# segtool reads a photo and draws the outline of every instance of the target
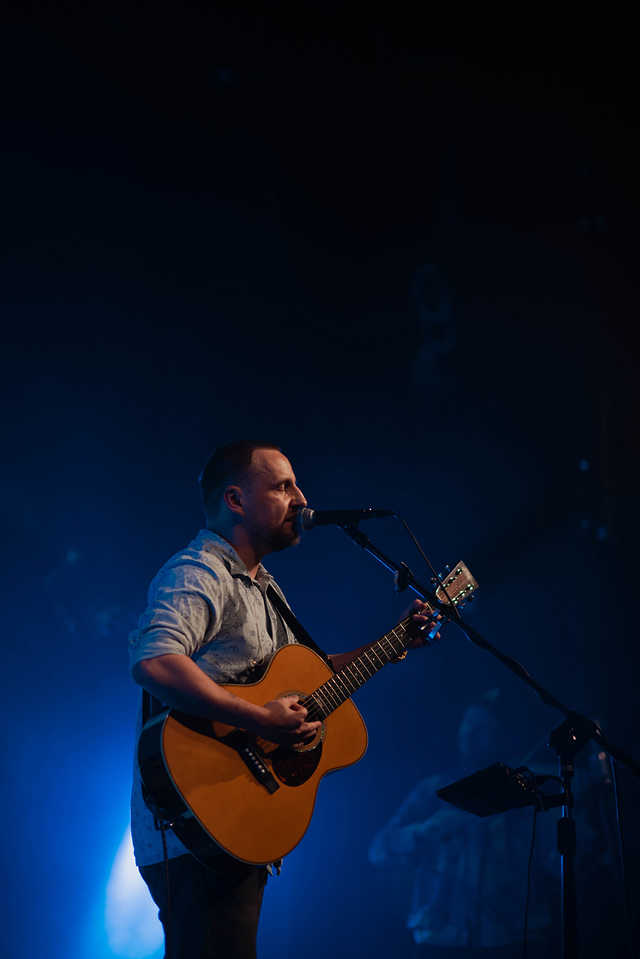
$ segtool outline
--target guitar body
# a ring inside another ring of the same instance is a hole
[[[299,843],[310,823],[319,782],[325,774],[357,762],[367,750],[367,729],[350,696],[383,666],[404,656],[413,638],[410,615],[335,673],[308,646],[288,644],[277,652],[260,682],[245,685],[235,684],[223,687],[245,701],[260,705],[293,693],[306,703],[310,718],[322,720],[313,742],[289,749],[254,737],[234,727],[189,716],[170,709],[145,722],[138,744],[138,761],[147,802],[159,819],[167,822],[189,851],[205,864],[214,864],[221,851],[250,864],[267,864],[283,857]],[[438,603],[460,607],[479,586],[462,561],[449,572],[435,594]],[[432,639],[439,627],[436,621],[426,636]]]
[[[239,860],[254,864],[268,864],[288,854],[301,840],[310,823],[319,782],[325,774],[357,762],[366,752],[367,734],[363,718],[349,698],[326,717],[311,744],[293,750],[260,740],[224,724],[196,719],[172,710],[160,714],[145,725],[139,742],[138,755],[143,783],[161,817],[171,822],[175,833],[197,858],[211,864],[222,849]],[[277,652],[260,682],[223,687],[246,701],[260,705],[289,694],[297,694],[302,700],[334,675],[322,659],[304,645],[288,645]],[[264,769],[262,782],[243,751],[245,745]]]

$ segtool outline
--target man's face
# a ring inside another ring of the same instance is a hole
[[[246,479],[242,483],[243,524],[254,540],[265,552],[279,551],[300,541],[296,518],[297,511],[308,503],[296,483],[296,479],[291,465],[287,458],[277,450],[267,449],[256,449],[253,453]]]

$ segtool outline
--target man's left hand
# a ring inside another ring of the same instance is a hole
[[[442,622],[443,618],[440,613],[432,611],[428,604],[416,598],[410,610],[411,616],[411,632],[413,637],[408,648],[415,648],[426,645],[441,638],[440,632],[431,635],[434,628]]]

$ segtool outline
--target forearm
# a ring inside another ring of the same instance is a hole
[[[208,676],[187,656],[179,654],[167,654],[139,662],[133,667],[132,674],[135,681],[165,705],[199,717],[222,722],[254,732],[261,732],[267,720],[265,707],[249,703],[220,686]]]
[[[356,649],[348,652],[337,654],[329,654],[328,658],[329,658],[335,671],[342,669],[374,644],[370,643]]]

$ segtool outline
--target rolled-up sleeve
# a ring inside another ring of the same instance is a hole
[[[143,660],[167,654],[181,654],[192,656],[206,643],[214,637],[219,627],[222,588],[219,580],[213,571],[194,564],[182,564],[165,568],[160,571],[149,587],[148,604],[138,623],[129,638],[129,655],[130,667]]]

